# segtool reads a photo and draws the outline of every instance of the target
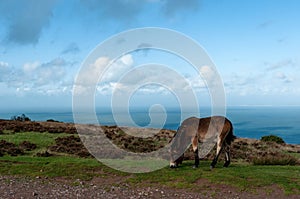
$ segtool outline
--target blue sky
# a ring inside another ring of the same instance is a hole
[[[106,39],[120,32],[134,28],[157,27],[172,29],[182,33],[194,39],[203,47],[214,62],[224,82],[227,104],[232,106],[237,105],[300,105],[300,12],[300,2],[295,0],[226,1],[220,0],[117,0],[54,1],[15,0],[1,0],[0,5],[0,109],[5,109],[33,107],[72,107],[72,90],[75,78],[84,60],[95,47]],[[203,85],[192,70],[186,71],[185,62],[167,53],[152,50],[148,52],[135,52],[122,58],[116,63],[114,75],[124,73],[127,66],[136,66],[153,61],[170,65],[183,74],[194,87],[201,105],[209,104],[207,91],[203,91]],[[132,98],[132,102],[138,105],[159,103],[177,106],[176,98],[168,91],[163,88],[150,86],[139,89]],[[108,74],[106,85],[100,84],[97,90],[97,106],[109,105],[110,95],[107,91],[116,85],[117,80]]]

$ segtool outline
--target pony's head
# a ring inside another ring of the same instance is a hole
[[[185,128],[185,126],[179,128],[178,129],[172,140],[171,144],[170,153],[170,168],[177,168],[180,163],[181,165],[184,158],[184,153],[189,146],[190,144],[190,139],[187,135],[186,137]]]

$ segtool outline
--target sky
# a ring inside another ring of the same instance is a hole
[[[41,1],[29,0],[0,0],[0,110],[30,108],[52,108],[71,107],[74,82],[85,60],[98,45],[112,36],[131,29],[149,27],[165,28],[179,32],[193,39],[203,48],[214,63],[223,81],[227,106],[300,106],[300,86],[300,0],[263,0],[243,1],[233,0],[229,1],[219,0],[99,0],[78,0],[70,1],[48,0]],[[176,55],[154,49],[137,51],[122,55],[111,67],[107,72],[103,81],[99,83],[95,92],[95,102],[97,106],[110,106],[113,88],[122,88],[118,82],[119,78],[127,72],[144,64],[153,62],[166,65],[175,70],[185,78],[196,94],[199,105],[210,105],[209,92],[198,73],[187,63]],[[156,104],[172,106],[177,106],[181,104],[172,91],[162,85],[146,85],[139,88],[131,97],[129,102],[138,106]],[[153,71],[146,75],[169,75],[169,82],[176,91],[182,89],[182,85],[176,81],[176,77],[161,71]]]

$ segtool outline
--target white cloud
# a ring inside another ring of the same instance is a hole
[[[73,88],[73,94],[76,95],[91,95],[94,93],[95,89],[99,90],[101,88],[97,88],[96,85],[98,84],[99,78],[103,78],[103,75],[107,67],[111,61],[108,57],[98,57],[95,62],[88,65],[85,65],[77,75]]]
[[[225,84],[225,89],[228,95],[249,96],[257,96],[274,95],[272,96],[281,95],[289,95],[300,94],[298,88],[300,84],[300,80],[299,75],[297,70],[292,70],[294,71],[288,70],[282,71],[278,70],[282,67],[277,67],[271,70],[254,71],[253,73],[236,73],[229,75],[224,78]]]
[[[70,79],[73,77],[67,73],[68,67],[70,64],[61,58],[57,58],[47,62],[42,63],[38,61],[28,62],[23,64],[22,68],[10,67],[9,68],[8,64],[0,64],[6,67],[5,74],[2,66],[0,66],[0,81],[4,82],[8,88],[12,88],[18,96],[22,96],[25,93],[32,93],[36,92],[42,94],[42,93],[47,95],[51,93],[52,94],[56,92],[58,94],[72,91],[71,90],[71,83]]]
[[[29,62],[24,64],[23,67],[23,76],[19,76],[19,81],[22,81],[24,84],[29,83],[33,84],[35,86],[40,86],[52,84],[56,84],[62,81],[63,81],[64,77],[66,74],[66,69],[65,67],[67,64],[65,60],[61,58],[57,58],[45,63],[40,63],[39,61]]]
[[[23,66],[23,70],[25,74],[33,72],[41,65],[38,61],[33,62],[25,63]]]
[[[8,79],[9,74],[11,71],[9,67],[9,64],[6,62],[0,61],[0,82],[2,82],[6,81],[7,77]]]
[[[6,62],[0,61],[0,67],[1,69],[6,68],[10,65]]]
[[[104,76],[101,79],[102,82],[114,82],[119,81],[120,78],[134,67],[133,66],[134,61],[131,54],[126,54],[119,59],[117,60],[109,66],[109,67],[105,72]]]
[[[202,66],[200,69],[200,73],[207,86],[207,87],[210,91],[211,94],[215,96],[217,94],[221,94],[223,91],[223,85],[222,78],[219,74],[217,70],[213,67],[207,66]]]
[[[123,64],[130,66],[133,64],[133,59],[131,54],[127,54],[121,57],[121,62],[122,60]]]
[[[286,79],[286,75],[282,72],[277,72],[274,76],[279,79]]]
[[[207,85],[206,85],[204,80],[203,79],[200,75],[195,75],[197,76],[188,77],[187,80],[189,82],[190,86],[194,87],[192,88],[198,91],[202,91],[202,90],[207,88]]]
[[[216,73],[211,67],[207,66],[203,66],[200,68],[200,72],[201,74],[204,78],[205,79],[208,81],[213,81],[215,79],[216,75]]]
[[[147,85],[147,86],[140,88],[139,91],[140,93],[149,95],[150,94],[159,94],[166,95],[170,93],[170,91],[164,87],[159,85]]]
[[[99,57],[95,62],[89,65],[87,65],[83,68],[81,70],[77,77],[76,81],[76,85],[84,86],[89,87],[96,85],[100,76],[104,71],[106,67],[110,62],[110,59],[107,57]]]
[[[201,76],[197,74],[196,76],[189,76],[187,77],[181,74],[170,68],[159,65],[152,64],[135,67],[124,64],[129,62],[117,62],[111,65],[111,66],[102,79],[103,80],[97,87],[97,91],[102,94],[108,95],[113,93],[115,91],[122,93],[126,93],[134,91],[138,89],[139,93],[148,94],[164,94],[172,92],[184,92],[192,90],[196,92],[203,91],[206,85]],[[211,79],[213,78],[211,70],[204,67],[202,72]],[[134,63],[132,57],[126,57],[130,59],[130,63]]]
[[[286,75],[286,73],[279,71],[275,73],[274,76],[275,79],[278,79],[284,82],[285,83],[289,83],[293,81],[293,79]]]

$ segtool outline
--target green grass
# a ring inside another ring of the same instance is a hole
[[[296,153],[288,152],[290,153],[286,153],[294,157],[299,159],[300,161],[300,153]]]
[[[220,162],[217,168],[210,170],[209,167],[210,162],[204,161],[201,162],[201,167],[197,169],[192,169],[193,161],[187,161],[179,169],[172,169],[166,168],[150,173],[136,174],[134,178],[128,180],[133,183],[147,182],[151,184],[159,183],[165,185],[177,188],[189,188],[198,189],[195,186],[198,179],[208,179],[210,182],[224,184],[239,188],[242,191],[252,191],[258,188],[271,186],[276,184],[284,190],[288,194],[292,193],[295,194],[300,194],[300,166],[259,166],[240,164],[233,164],[227,168],[222,168]],[[200,190],[204,187],[199,187]]]
[[[74,179],[78,179],[77,178],[86,180],[90,179],[94,176],[99,175],[96,173],[102,172],[103,165],[96,160],[91,158],[79,158],[68,156],[43,157],[21,156],[13,157],[9,156],[5,156],[0,158],[0,175],[16,175],[36,177],[36,176],[51,177],[64,177]]]
[[[36,154],[36,152],[43,151],[47,149],[50,146],[54,144],[55,144],[55,139],[59,137],[71,136],[70,135],[70,134],[61,133],[59,134],[53,134],[45,132],[42,133],[38,132],[26,132],[12,133],[5,132],[5,133],[0,135],[0,140],[2,140],[2,139],[15,144],[18,145],[22,142],[24,141],[28,141],[37,145],[37,147],[35,150],[28,152],[25,153],[30,154]]]
[[[100,163],[96,159],[90,158],[78,158],[70,156],[39,157],[27,156],[20,156],[14,157],[8,156],[0,157],[0,175],[15,175],[37,177],[35,176],[46,177],[62,177],[72,179],[76,179],[89,180],[96,176],[106,177],[109,178],[111,174],[119,176],[128,176],[127,182],[134,185],[148,184],[149,185],[162,186],[162,185],[170,187],[200,190],[206,187],[197,187],[197,180],[202,179],[206,179],[211,182],[225,184],[236,187],[242,191],[252,191],[259,188],[271,186],[275,184],[284,190],[288,194],[300,194],[300,166],[257,166],[241,164],[233,164],[227,168],[218,167],[211,171],[209,168],[209,162],[201,161],[201,166],[197,169],[192,168],[193,161],[186,161],[180,168],[174,169],[164,168],[150,173],[130,174],[114,170]]]
[[[55,156],[47,157],[36,157],[37,152],[46,151],[49,146],[55,144],[55,139],[59,137],[63,137],[70,136],[70,134],[63,133],[55,134],[44,132],[45,133],[35,132],[23,132],[13,133],[8,131],[4,131],[4,134],[0,134],[0,140],[5,140],[13,143],[17,145],[24,141],[28,141],[37,145],[37,149],[30,151],[26,151],[24,156],[10,156],[6,155],[0,158],[0,175],[16,175],[36,177],[37,176],[52,177],[56,177],[77,178],[86,180],[90,179],[94,176],[100,175],[104,175],[104,173],[115,173],[120,175],[124,175],[124,173],[116,171],[105,166],[95,159],[93,158],[81,158],[67,154],[59,154]]]
[[[55,140],[58,137],[70,136],[70,134],[66,134],[62,133],[58,134],[54,134],[43,132],[44,133],[36,132],[23,132],[19,133],[9,134],[4,134],[0,135],[0,140],[3,139],[9,142],[11,142],[15,144],[18,144],[25,140],[36,144],[40,148],[47,147],[50,145],[55,143],[54,139]]]
[[[263,187],[267,187],[276,184],[280,187],[284,189],[286,193],[292,193],[294,192],[300,194],[300,166],[257,166],[249,165],[247,166],[233,165],[229,168],[219,169],[209,173],[205,173],[204,177],[209,179],[213,182],[221,182],[225,184],[233,185],[240,188],[242,190],[252,190],[256,188]]]
[[[114,168],[121,171],[132,173],[143,173],[148,172],[162,168],[166,166],[167,163],[168,165],[168,161],[161,159],[146,159],[148,158],[138,160],[134,160],[131,158],[127,158],[129,159],[101,159],[100,161],[106,165],[112,168]]]

